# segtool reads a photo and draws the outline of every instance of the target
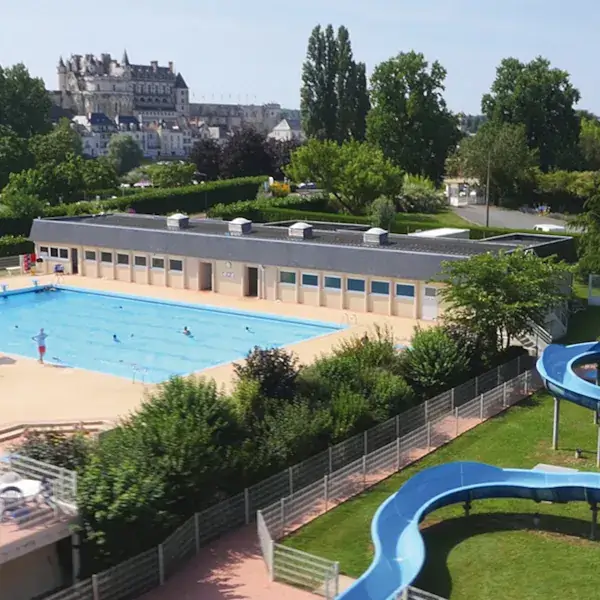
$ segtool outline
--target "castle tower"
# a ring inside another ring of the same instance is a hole
[[[67,69],[62,57],[62,55],[59,60],[57,68],[58,80],[58,89],[62,92],[66,91],[67,85]]]

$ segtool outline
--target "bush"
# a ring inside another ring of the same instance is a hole
[[[432,181],[425,177],[406,174],[404,177],[401,194],[397,199],[398,209],[400,211],[410,213],[431,214],[438,213],[446,207],[446,202],[443,194],[437,189]]]
[[[25,434],[24,439],[10,449],[11,451],[33,459],[45,462],[63,468],[76,471],[80,471],[88,462],[92,446],[90,436],[85,432],[78,432],[74,434],[68,434],[57,432],[42,432],[30,431]]]
[[[406,379],[416,392],[423,397],[431,397],[455,385],[472,376],[465,368],[467,361],[467,356],[465,348],[460,346],[442,327],[437,326],[427,329],[416,329],[409,348],[403,352],[403,372]]]
[[[244,217],[256,222],[264,222],[263,215],[272,209],[277,209],[285,207],[293,207],[295,215],[300,214],[303,210],[311,208],[317,210],[325,209],[329,199],[319,195],[310,195],[304,196],[296,195],[283,198],[273,198],[265,196],[259,197],[254,200],[250,200],[227,204],[218,204],[209,209],[208,214],[209,218],[220,218],[226,220],[230,220],[237,217]],[[299,219],[304,219],[300,215]]]
[[[0,237],[0,257],[4,257],[20,255],[34,252],[34,244],[24,236],[5,235],[5,236]]]
[[[394,202],[390,199],[386,197],[380,197],[371,204],[370,211],[370,215],[371,225],[374,227],[378,227],[389,231],[392,229],[396,216],[396,210]]]
[[[271,184],[270,189],[271,194],[276,198],[284,198],[288,196],[291,191],[290,186],[286,183],[282,183],[275,181]]]

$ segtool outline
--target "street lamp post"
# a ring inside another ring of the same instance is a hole
[[[490,205],[490,199],[489,195],[490,181],[491,159],[491,149],[488,153],[487,170],[486,193],[485,201],[486,205],[486,228],[489,227]]]
[[[204,181],[200,182],[204,185],[206,184],[207,178],[207,174],[202,172],[197,171],[193,173],[195,177],[200,176],[204,177]],[[207,192],[205,187],[204,192],[204,199],[205,203],[204,210],[205,214],[207,211]]]

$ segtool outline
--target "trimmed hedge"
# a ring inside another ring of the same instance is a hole
[[[257,188],[267,179],[261,176],[218,181],[205,184],[176,188],[145,190],[114,198],[84,201],[71,204],[64,204],[47,208],[43,216],[49,217],[70,216],[95,213],[102,211],[117,211],[121,212],[132,209],[136,212],[146,214],[165,214],[175,212],[195,213],[202,212],[216,204],[224,204],[235,203],[256,196]],[[10,217],[0,218],[0,235],[29,235],[32,219],[17,219]]]
[[[313,213],[307,211],[322,211],[326,210],[329,203],[328,199],[321,195],[295,195],[282,198],[273,198],[267,197],[254,200],[249,200],[227,204],[218,204],[209,209],[208,214],[209,218],[218,218],[226,220],[230,220],[237,217],[243,217],[258,222],[263,221],[263,215],[272,210],[287,209],[296,214],[301,211],[303,215]],[[330,213],[326,213],[331,219],[334,218]]]
[[[32,253],[34,250],[34,243],[23,236],[4,235],[6,236],[0,237],[0,257],[16,256],[21,254]]]

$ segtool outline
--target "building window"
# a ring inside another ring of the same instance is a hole
[[[64,248],[50,247],[49,250],[49,254],[51,258],[55,258],[65,260],[67,260],[69,256],[69,252],[68,249]]]
[[[40,247],[39,251],[40,255],[45,255],[47,256],[49,252],[49,248],[46,246],[40,246]]]
[[[415,294],[415,289],[414,285],[410,284],[396,284],[396,296],[399,297],[414,298]]]
[[[171,271],[182,272],[183,270],[183,262],[182,260],[174,259],[170,259],[169,262],[169,270]]]
[[[112,264],[113,260],[113,253],[111,252],[101,252],[100,256],[101,258],[101,262],[103,263]]]
[[[341,290],[341,278],[334,276],[325,276],[324,281],[324,285],[325,289],[334,290]]]
[[[153,256],[151,263],[152,268],[155,269],[164,269],[165,265],[165,261],[164,258],[154,257]]]
[[[50,257],[54,258],[58,258],[58,248],[52,247],[50,247]]]
[[[390,287],[389,282],[381,281],[371,281],[371,294],[380,295],[389,295]]]
[[[280,271],[279,275],[279,282],[282,284],[296,285],[296,272]]]
[[[346,286],[347,291],[354,292],[358,292],[365,293],[365,279],[348,278]]]
[[[307,287],[318,287],[319,285],[319,279],[318,275],[313,274],[303,273],[302,276],[302,286]]]
[[[118,253],[117,256],[117,264],[120,265],[129,265],[129,255],[127,254]]]
[[[94,261],[94,263],[97,259],[96,252],[94,251],[89,250],[85,250],[84,255],[85,260],[88,261]]]
[[[137,267],[144,267],[144,269],[147,265],[147,260],[146,256],[136,255],[134,258],[134,265]]]

